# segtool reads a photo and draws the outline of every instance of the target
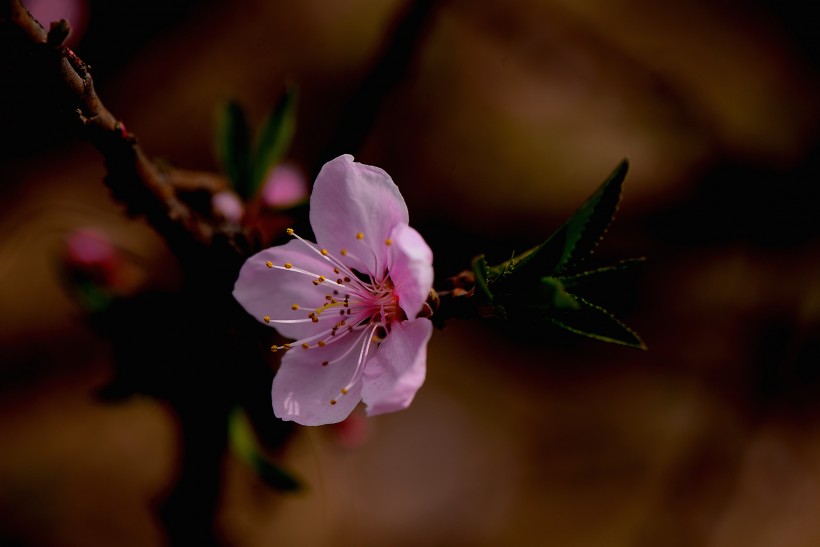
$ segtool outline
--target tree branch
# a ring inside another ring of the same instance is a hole
[[[206,248],[220,247],[226,256],[234,255],[237,262],[250,253],[249,238],[242,228],[206,211],[197,211],[180,198],[180,189],[190,192],[192,186],[210,194],[219,189],[213,183],[214,175],[205,173],[197,175],[189,171],[183,172],[172,169],[163,170],[146,156],[135,136],[127,131],[124,123],[116,118],[104,105],[96,93],[89,67],[70,49],[62,43],[71,31],[65,19],[52,24],[48,32],[18,0],[3,0],[0,4],[0,29],[10,37],[10,54],[35,65],[33,69],[52,75],[55,96],[68,107],[83,137],[102,154],[108,173],[104,180],[116,200],[124,204],[130,216],[143,216],[165,239],[181,260]]]

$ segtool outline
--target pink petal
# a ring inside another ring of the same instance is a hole
[[[321,425],[340,422],[350,414],[361,399],[361,380],[357,381],[344,396],[341,391],[353,377],[359,357],[361,340],[356,333],[350,333],[338,342],[331,343],[324,347],[313,347],[306,350],[300,347],[292,348],[286,352],[272,383],[272,402],[274,414],[282,420],[293,421],[303,425]],[[332,361],[350,350],[341,360],[322,366],[323,361]],[[337,400],[336,404],[330,404],[332,399]]]
[[[416,392],[423,383],[426,375],[426,348],[434,327],[429,319],[420,318],[393,324],[392,329],[373,356],[366,365],[362,391],[362,398],[367,406],[366,411],[369,416],[406,409],[412,401]]]
[[[241,269],[233,290],[234,297],[251,315],[261,322],[266,315],[273,319],[308,319],[308,315],[326,302],[325,296],[333,291],[332,286],[325,282],[317,286],[313,284],[313,277],[297,273],[295,269],[300,268],[331,279],[336,277],[330,264],[319,255],[310,250],[304,242],[293,240],[286,244],[270,248],[257,253],[246,260]],[[272,322],[267,324],[277,329],[282,336],[297,339],[318,333],[323,324],[307,321],[303,323],[284,324]],[[286,270],[266,267],[267,260],[279,267],[287,263],[293,264],[294,269]],[[290,307],[297,303],[301,309],[295,311]]]
[[[355,162],[352,155],[342,155],[326,163],[322,168],[314,184],[310,204],[310,222],[319,243],[337,256],[343,248],[350,253],[344,260],[349,266],[380,278],[386,265],[387,246],[385,241],[396,224],[409,222],[408,210],[398,188],[387,173],[379,168]],[[360,239],[356,236],[360,233],[364,236]]]
[[[432,252],[420,234],[413,228],[405,224],[401,224],[395,227],[390,237],[391,241],[389,262],[390,276],[394,285],[394,294],[398,296],[400,306],[409,319],[413,319],[420,311],[432,288],[434,277],[432,262],[433,258]]]

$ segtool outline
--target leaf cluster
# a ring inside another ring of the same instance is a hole
[[[603,341],[643,349],[647,348],[638,335],[606,309],[581,297],[578,289],[598,283],[612,275],[642,262],[642,258],[624,260],[609,266],[585,269],[585,260],[592,254],[611,223],[619,205],[622,189],[629,167],[628,159],[624,159],[576,212],[541,244],[504,262],[490,266],[484,255],[476,256],[471,263],[476,282],[475,296],[479,298],[479,305],[488,315],[502,319],[547,322],[572,332]]]
[[[246,200],[255,194],[264,181],[270,169],[282,160],[290,147],[296,127],[296,112],[298,89],[292,84],[287,86],[283,94],[255,134],[252,130],[245,111],[236,100],[228,100],[221,107],[217,114],[216,135],[216,152],[222,168],[231,182],[236,193]]]

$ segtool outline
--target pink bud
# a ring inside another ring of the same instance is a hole
[[[214,211],[230,222],[238,223],[241,219],[244,213],[244,204],[237,194],[229,190],[224,190],[213,195],[212,200],[212,206]]]
[[[65,239],[65,257],[66,265],[71,269],[78,272],[104,286],[110,286],[115,284],[117,275],[121,265],[121,258],[118,251],[106,234],[99,230],[92,228],[80,228],[68,234]]]
[[[309,190],[304,174],[295,166],[288,164],[280,164],[271,169],[263,185],[261,194],[263,203],[268,207],[280,209],[294,205],[308,198]]]

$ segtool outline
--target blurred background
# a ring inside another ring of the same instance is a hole
[[[452,320],[430,340],[427,381],[408,410],[351,424],[299,430],[282,462],[308,486],[298,494],[271,491],[237,458],[225,457],[216,525],[225,545],[372,546],[820,546],[820,278],[819,48],[808,4],[792,1],[650,2],[646,0],[372,1],[181,0],[165,6],[127,0],[29,0],[24,3],[44,25],[65,16],[74,29],[68,43],[92,68],[98,94],[151,157],[188,170],[219,171],[214,149],[215,111],[221,100],[236,99],[257,125],[280,97],[286,81],[299,84],[297,128],[287,159],[310,177],[334,149],[338,130],[362,122],[362,144],[349,153],[390,173],[408,202],[412,223],[432,245],[439,279],[457,274],[479,252],[498,262],[541,241],[564,221],[626,156],[631,161],[621,208],[595,256],[603,262],[645,255],[648,261],[600,293],[598,300],[642,336],[647,352],[538,328]],[[152,509],[173,487],[181,453],[178,424],[162,401],[141,395],[104,405],[93,396],[111,377],[111,345],[89,323],[64,274],[72,233],[92,234],[124,256],[115,284],[124,292],[173,285],[175,265],[162,239],[140,219],[128,218],[102,183],[106,171],[100,155],[50,109],[4,101],[0,120],[0,546],[162,546],[167,541]],[[357,89],[398,31],[400,20],[423,4],[407,67],[369,103],[372,120],[358,116]]]

